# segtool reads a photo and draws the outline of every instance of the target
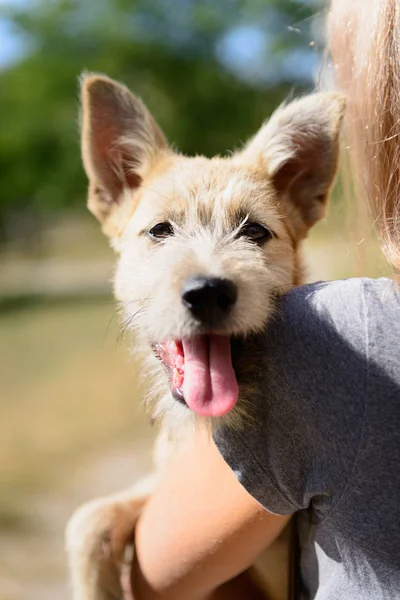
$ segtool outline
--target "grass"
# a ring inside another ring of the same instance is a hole
[[[134,364],[128,360],[125,350],[117,342],[117,324],[113,299],[107,298],[103,300],[34,305],[0,313],[0,368],[1,392],[0,401],[1,421],[0,444],[0,526],[13,526],[24,508],[18,505],[18,499],[23,502],[26,493],[57,484],[68,474],[68,466],[83,456],[107,446],[116,440],[129,439],[142,423],[138,406],[139,395]]]

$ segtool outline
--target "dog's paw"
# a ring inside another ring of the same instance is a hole
[[[66,547],[69,558],[74,600],[113,600],[121,598],[122,593],[120,583],[120,567],[124,558],[125,547],[132,541],[135,526],[146,500],[145,498],[128,498],[118,499],[114,497],[97,500],[84,505],[75,512],[67,524],[66,533]]]

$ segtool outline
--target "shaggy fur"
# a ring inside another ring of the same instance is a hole
[[[156,357],[152,349],[158,343],[204,334],[203,328],[181,301],[181,290],[186,281],[197,275],[224,278],[235,283],[238,293],[237,300],[230,314],[212,333],[232,336],[233,363],[239,385],[239,402],[227,416],[209,420],[213,428],[223,423],[236,428],[252,422],[252,397],[259,391],[258,382],[256,334],[263,331],[273,313],[276,296],[301,282],[303,274],[299,245],[311,226],[323,216],[337,166],[339,129],[344,110],[344,97],[331,93],[310,95],[280,108],[243,149],[226,158],[185,157],[173,151],[144,105],[123,86],[103,76],[89,75],[84,78],[82,88],[82,139],[83,161],[89,180],[89,209],[98,217],[118,256],[115,278],[115,295],[122,305],[128,327],[135,331],[136,349],[140,345],[152,378],[147,403],[151,418],[162,418],[164,435],[160,456],[165,457],[167,435],[177,438],[199,420],[204,421],[171,395],[169,377],[165,367]],[[105,600],[110,598],[101,570],[113,570],[110,559],[105,568],[104,545],[112,547],[108,555],[117,563],[147,495],[135,490],[87,505],[76,513],[68,525],[67,544],[71,562],[75,600]],[[261,224],[271,233],[268,241],[258,244],[242,234],[242,228],[249,223]],[[172,234],[155,240],[149,233],[157,223],[169,223]],[[114,569],[114,585],[118,587]]]

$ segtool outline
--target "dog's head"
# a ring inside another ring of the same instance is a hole
[[[238,382],[231,356],[231,341],[263,330],[272,312],[276,295],[299,283],[301,276],[298,247],[312,225],[322,217],[337,168],[339,127],[344,110],[344,97],[330,93],[310,95],[280,108],[243,149],[225,158],[184,157],[173,150],[145,106],[125,87],[103,76],[89,75],[82,80],[82,138],[83,160],[89,180],[89,208],[101,222],[119,256],[115,279],[116,296],[123,304],[127,319],[158,357],[162,375],[157,395],[164,397],[158,409],[187,410],[187,405],[197,414],[207,417],[223,416],[231,411],[238,399]]]

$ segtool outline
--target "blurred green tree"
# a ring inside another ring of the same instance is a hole
[[[258,128],[274,107],[296,86],[303,89],[311,84],[310,18],[314,9],[311,5],[289,0],[104,0],[33,0],[23,9],[4,8],[0,17],[12,23],[27,42],[27,50],[23,58],[0,73],[0,175],[0,220],[6,221],[10,214],[28,209],[35,212],[54,210],[84,202],[85,178],[80,164],[78,126],[77,75],[84,69],[103,72],[124,82],[144,100],[173,144],[185,153],[202,153],[209,155],[235,148]]]

